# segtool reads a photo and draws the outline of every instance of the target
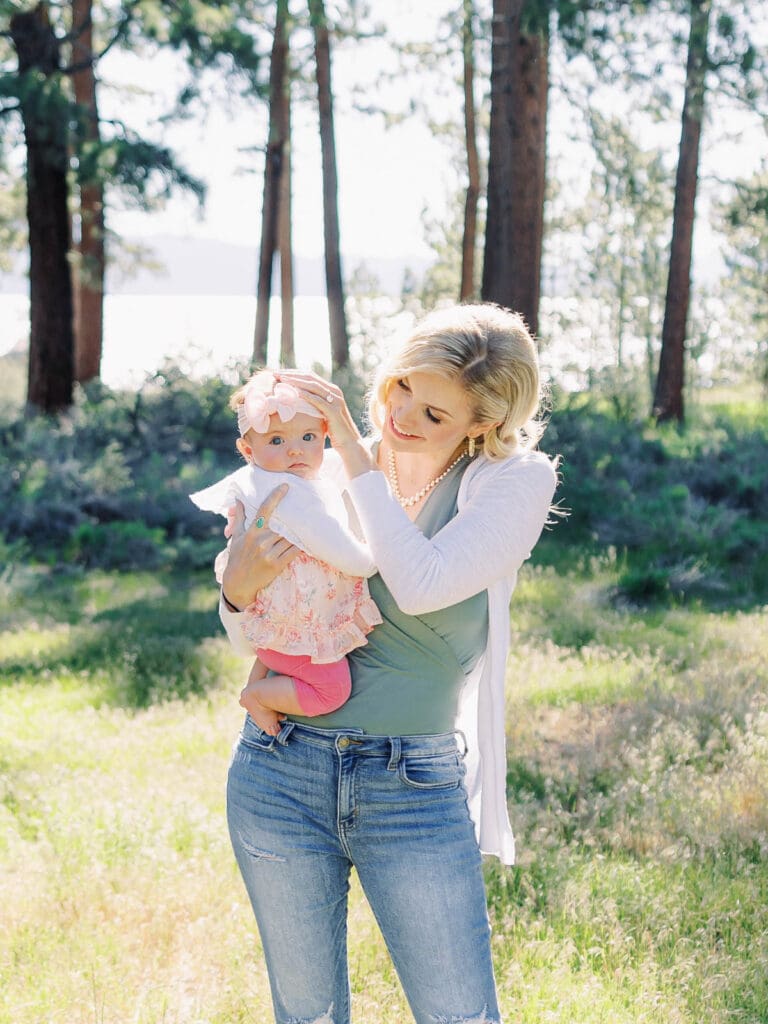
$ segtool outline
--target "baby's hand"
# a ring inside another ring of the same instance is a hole
[[[233,534],[238,515],[238,514],[242,514],[236,505],[227,509],[227,524],[224,529],[224,534],[225,538],[230,538]]]

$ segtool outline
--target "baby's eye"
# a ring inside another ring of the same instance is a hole
[[[407,382],[405,378],[397,379],[397,386],[407,392],[411,392]]]
[[[306,432],[303,436],[302,440],[307,443],[313,442],[315,438],[315,434],[311,432]]]
[[[278,436],[270,438],[268,443],[271,445],[278,446],[283,444],[283,438]]]

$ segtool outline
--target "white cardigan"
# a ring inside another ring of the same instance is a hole
[[[458,491],[458,514],[430,539],[425,537],[392,495],[383,472],[369,471],[345,483],[379,572],[398,606],[407,614],[418,615],[448,607],[486,589],[488,593],[489,630],[486,651],[462,689],[456,727],[465,734],[468,746],[466,782],[470,809],[481,851],[499,857],[504,864],[514,864],[515,848],[506,802],[505,681],[509,636],[509,603],[521,564],[528,558],[543,529],[556,485],[556,470],[548,457],[538,452],[524,452],[496,462],[480,456],[467,467]],[[220,604],[220,614],[231,640],[241,649],[240,616]],[[336,453],[328,453],[328,474],[337,475]]]

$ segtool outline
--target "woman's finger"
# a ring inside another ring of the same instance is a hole
[[[273,554],[276,562],[283,564],[293,560],[300,551],[298,547],[284,538],[280,537],[278,543],[276,543],[273,549]]]
[[[293,561],[300,554],[300,549],[285,539],[285,538],[274,535],[276,539],[270,546],[262,550],[263,557],[277,575]]]
[[[281,380],[285,380],[301,390],[310,400],[314,399],[320,409],[339,401],[343,401],[343,393],[338,386],[325,380],[316,374],[292,370],[281,370],[279,375]]]
[[[251,530],[258,529],[263,529],[268,523],[271,516],[289,489],[287,484],[282,484],[271,492],[258,508],[257,514],[250,528]]]

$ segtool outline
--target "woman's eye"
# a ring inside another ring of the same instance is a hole
[[[440,418],[435,417],[431,410],[427,409],[426,414],[427,418],[434,424],[440,424],[441,422]]]
[[[397,379],[397,386],[406,392],[410,392],[410,389],[405,379]]]

